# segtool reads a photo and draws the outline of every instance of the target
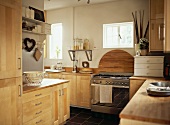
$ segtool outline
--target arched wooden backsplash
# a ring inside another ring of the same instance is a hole
[[[101,58],[101,59],[99,63],[98,70],[100,73],[101,71],[108,72],[124,72],[133,73],[134,71],[134,57],[129,54],[129,53],[123,50],[113,50],[108,52]]]

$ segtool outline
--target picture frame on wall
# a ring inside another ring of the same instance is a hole
[[[29,9],[35,10],[34,11],[34,19],[37,20],[44,22],[45,22],[44,13],[43,11],[37,9],[30,6],[29,5]]]

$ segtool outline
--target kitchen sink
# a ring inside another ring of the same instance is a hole
[[[150,83],[148,88],[146,89],[148,94],[148,95],[157,96],[170,96],[170,82],[153,82],[151,83]]]
[[[165,88],[166,87],[170,87],[170,82],[154,82],[149,84],[151,85],[149,86],[157,87],[161,87]]]

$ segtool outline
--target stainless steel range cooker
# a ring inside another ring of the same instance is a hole
[[[132,73],[117,73],[101,72],[101,73],[93,75],[91,79],[91,110],[95,112],[99,112],[111,114],[119,114],[128,102],[129,100],[129,77],[130,77],[134,74]]]

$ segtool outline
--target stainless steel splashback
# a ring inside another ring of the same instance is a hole
[[[42,51],[41,50],[42,55],[38,61],[37,62],[33,56],[35,50],[34,48],[31,52],[27,52],[24,48],[22,51],[22,68],[23,72],[26,71],[43,71],[44,69],[43,56],[44,52]]]

